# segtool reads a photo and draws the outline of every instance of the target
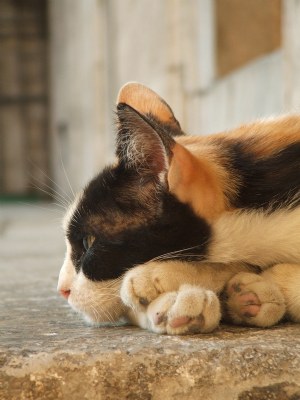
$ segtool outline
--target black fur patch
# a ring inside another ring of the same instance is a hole
[[[236,208],[253,209],[263,208],[272,211],[287,205],[292,201],[292,206],[298,206],[300,203],[300,143],[296,143],[289,145],[271,156],[260,158],[252,154],[247,151],[247,144],[243,143],[232,144],[230,151],[232,156],[231,161],[235,173],[241,177],[241,183],[238,195],[233,204]]]
[[[148,201],[142,203],[139,197],[139,192],[144,184],[136,173],[120,165],[113,168],[108,168],[91,182],[85,190],[84,195],[70,223],[67,234],[72,246],[72,253],[71,257],[77,271],[82,270],[87,278],[98,281],[117,278],[130,268],[171,252],[179,252],[174,254],[170,254],[168,258],[185,259],[193,259],[197,256],[200,260],[207,252],[208,243],[211,235],[209,225],[202,219],[196,216],[189,206],[181,203],[173,196],[161,188],[161,190],[156,189],[156,196],[150,196]],[[126,216],[132,216],[136,214],[138,219],[142,211],[144,222],[134,228],[129,225],[114,235],[104,234],[104,227],[98,226],[96,232],[94,226],[92,232],[87,219],[93,215],[103,215],[112,227],[114,215],[120,216],[126,220]],[[91,234],[97,237],[89,250],[84,251],[82,241],[85,236]],[[157,213],[153,213],[153,207],[157,208]],[[133,195],[136,189],[136,196]],[[151,217],[147,218],[148,213]]]

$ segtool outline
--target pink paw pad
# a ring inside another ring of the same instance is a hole
[[[241,312],[240,313],[245,317],[254,317],[259,313],[261,306],[261,304],[258,298],[255,293],[251,292],[247,292],[241,294],[237,296],[237,300],[240,304],[241,309],[240,307]]]
[[[169,326],[173,328],[183,327],[181,326],[187,325],[187,333],[199,333],[202,328],[203,328],[204,324],[204,317],[201,315],[198,316],[193,318],[186,316],[179,317],[175,318],[170,321],[169,322]]]
[[[173,328],[181,327],[181,326],[186,324],[190,322],[191,320],[191,318],[186,316],[180,316],[182,317],[173,318],[173,319],[169,321],[169,325]]]

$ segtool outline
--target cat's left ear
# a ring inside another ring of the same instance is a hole
[[[172,149],[175,145],[175,141],[169,134],[158,132],[157,128],[152,125],[150,121],[127,104],[119,103],[117,107],[118,128],[116,154],[120,162],[128,169],[135,170],[141,177],[152,180],[160,181],[165,184],[167,174],[171,160],[172,154]]]
[[[151,178],[158,179],[162,182],[166,182],[166,176],[172,156],[172,149],[176,143],[173,137],[182,133],[179,123],[175,118],[171,109],[156,93],[141,84],[135,83],[128,83],[120,91],[118,98],[117,112],[118,120],[117,155],[120,161],[128,168],[133,168],[141,175]]]
[[[179,123],[175,117],[171,108],[159,95],[149,88],[137,82],[128,82],[120,89],[117,100],[117,104],[127,104],[150,121],[157,124],[170,134],[172,136],[182,135],[183,133]]]

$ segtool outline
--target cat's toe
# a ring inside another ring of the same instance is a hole
[[[120,292],[121,298],[124,304],[134,309],[142,309],[147,307],[154,299],[158,297],[160,293],[159,290],[153,281],[152,277],[148,269],[143,266],[139,266],[132,269],[125,274],[122,282]]]
[[[219,299],[217,298],[216,294],[211,291],[196,286],[188,285],[181,286],[174,304],[168,312],[167,333],[172,334],[180,334],[203,333],[211,332],[218,326],[221,316]]]
[[[176,334],[185,334],[211,332],[218,326],[221,314],[219,301],[216,295],[211,291],[191,285],[183,285],[178,292],[172,292],[166,293],[160,296],[149,305],[147,312],[153,331],[161,333]]]
[[[233,278],[227,285],[226,292],[227,298],[225,307],[228,315],[231,320],[236,323],[263,327],[271,326],[277,323],[283,316],[285,312],[285,305],[283,296],[278,287],[255,274],[245,273],[240,273]]]
[[[177,292],[168,292],[160,295],[153,301],[149,305],[147,309],[147,315],[150,325],[150,330],[157,333],[166,333],[167,330],[166,327],[168,319],[168,312],[176,300]]]

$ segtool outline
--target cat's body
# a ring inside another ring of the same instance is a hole
[[[127,84],[119,93],[118,118],[117,163],[103,171],[84,190],[66,216],[67,255],[59,278],[59,289],[73,307],[95,322],[114,322],[124,318],[143,327],[159,332],[177,333],[210,331],[218,325],[221,314],[218,296],[222,291],[223,311],[233,322],[261,326],[269,326],[277,322],[286,314],[294,320],[300,321],[300,116],[289,116],[259,122],[241,127],[234,131],[206,137],[193,137],[184,135],[170,108],[153,92],[139,84]]]

